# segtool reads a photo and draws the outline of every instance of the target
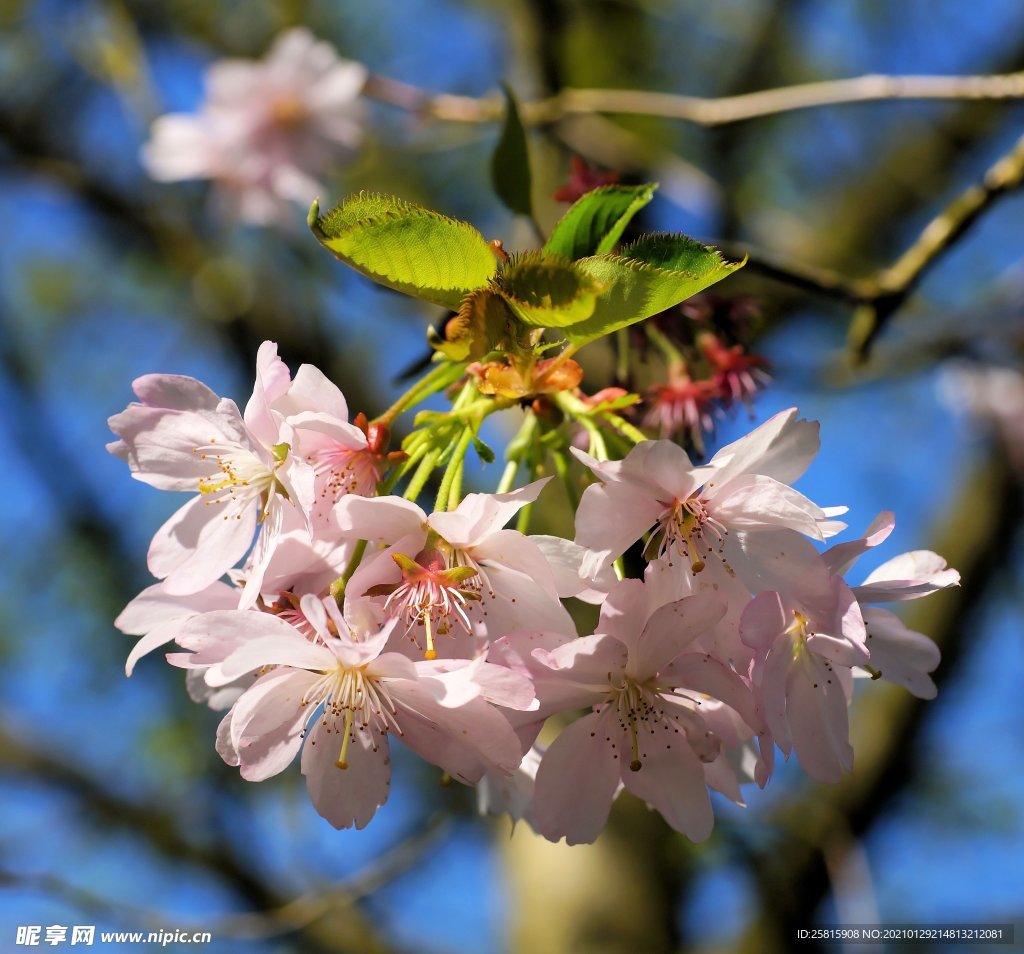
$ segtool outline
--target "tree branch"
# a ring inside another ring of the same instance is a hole
[[[980,216],[1001,197],[1020,188],[1024,180],[1024,135],[1009,151],[987,170],[980,182],[969,187],[932,219],[909,248],[891,266],[879,273],[868,287],[870,293],[856,311],[850,329],[850,344],[857,361],[866,360],[874,343],[894,314],[918,286],[928,270],[963,237]]]
[[[901,100],[995,100],[1024,98],[1024,72],[994,75],[948,76],[901,76],[870,74],[852,78],[813,82],[724,97],[699,97],[648,91],[617,89],[564,89],[554,96],[521,104],[522,119],[529,124],[547,124],[575,114],[608,113],[651,116],[675,119],[701,126],[717,126],[798,110],[856,103]],[[498,96],[477,98],[444,94],[432,95],[419,88],[379,75],[370,76],[364,91],[367,96],[428,118],[461,123],[497,122],[503,115],[503,100]]]

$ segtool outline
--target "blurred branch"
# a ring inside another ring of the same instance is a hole
[[[1024,72],[995,75],[950,76],[900,76],[871,74],[853,78],[807,83],[724,97],[699,97],[649,91],[616,89],[563,89],[554,96],[521,104],[523,120],[531,124],[547,124],[574,114],[609,113],[652,116],[681,120],[703,126],[715,126],[805,109],[856,103],[901,100],[999,100],[1024,98]],[[503,114],[503,101],[499,96],[479,98],[441,94],[431,95],[420,88],[377,74],[370,76],[364,92],[367,96],[428,118],[456,122],[477,123],[498,121]]]
[[[177,918],[173,918],[176,929],[189,932],[209,931],[216,939],[229,938],[255,940],[281,936],[304,928],[338,908],[348,908],[400,876],[418,862],[451,827],[451,820],[436,815],[423,830],[401,842],[374,862],[352,876],[322,889],[309,892],[288,902],[253,913],[208,918],[201,923],[182,922]],[[49,873],[21,872],[0,868],[0,885],[38,891],[61,899],[83,910],[154,930],[165,926],[173,919],[168,912],[141,907],[106,897]]]
[[[186,837],[177,818],[173,813],[148,805],[139,804],[107,789],[88,773],[66,760],[47,754],[42,747],[29,744],[0,728],[0,761],[5,771],[67,791],[73,795],[82,809],[105,824],[120,827],[139,835],[165,856],[198,866],[219,877],[260,914],[230,919],[250,928],[256,919],[279,916],[281,912],[296,919],[294,924],[283,919],[279,928],[269,933],[299,930],[303,935],[305,950],[331,952],[340,951],[361,954],[389,954],[390,948],[376,936],[368,923],[351,904],[336,913],[322,903],[307,917],[302,914],[301,901],[288,901],[255,874],[250,864],[237,857],[232,847],[222,840],[200,845]],[[76,888],[80,900],[92,906],[106,903],[103,898]],[[378,869],[366,883],[372,891],[389,868]],[[121,913],[141,913],[118,903]],[[328,913],[334,915],[321,923],[313,923]],[[51,879],[50,888],[58,887],[57,879]]]
[[[871,347],[894,313],[917,287],[925,274],[970,228],[997,199],[1020,188],[1024,180],[1024,135],[1009,151],[987,170],[980,182],[969,187],[929,222],[911,246],[890,266],[878,274],[867,287],[869,292],[855,313],[850,332],[850,343],[856,358],[862,361],[868,357]]]
[[[832,270],[781,258],[749,245],[727,242],[715,242],[730,257],[747,259],[748,267],[753,271],[802,290],[856,305],[849,333],[850,347],[858,364],[866,361],[873,345],[894,315],[917,288],[924,276],[969,230],[972,226],[998,199],[1024,186],[1024,136],[1009,151],[990,167],[979,182],[964,191],[929,222],[910,246],[895,262],[867,278],[852,279]]]

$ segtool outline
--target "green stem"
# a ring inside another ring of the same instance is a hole
[[[378,497],[390,494],[399,481],[421,460],[426,451],[426,443],[418,442],[414,450],[410,451],[408,457],[392,470],[384,480],[378,483],[377,492]]]
[[[403,495],[404,499],[415,502],[433,471],[441,452],[437,449],[433,449],[425,454]]]
[[[565,490],[573,513],[578,510],[580,499],[578,489],[573,483],[569,468],[568,454],[561,450],[557,450],[552,453],[555,468]]]
[[[361,562],[367,546],[367,540],[359,540],[353,553],[341,576],[330,585],[330,594],[342,608],[345,590],[348,582]]]
[[[473,436],[473,430],[467,426],[463,431],[447,464],[436,499],[434,510],[438,512],[453,509],[458,505],[461,488],[461,480],[465,456]]]
[[[456,381],[465,372],[465,364],[445,361],[429,372],[403,394],[382,414],[375,419],[374,423],[390,424],[401,412],[432,394],[443,389]]]
[[[616,375],[617,382],[622,386],[626,386],[626,382],[629,380],[630,360],[630,356],[629,333],[627,328],[617,329],[615,335],[617,352]]]
[[[509,460],[506,465],[495,493],[500,494],[509,492],[512,488],[517,473],[519,468],[519,462],[516,460]]]
[[[651,322],[646,322],[643,326],[643,330],[650,342],[660,350],[668,363],[679,365],[684,369],[688,366],[685,358],[678,349],[658,327]]]
[[[515,529],[521,533],[526,534],[528,530],[532,512],[533,504],[528,502],[518,513]]]
[[[643,442],[649,439],[645,434],[632,424],[619,415],[613,412],[607,411],[601,413],[605,421],[620,431],[635,444]]]

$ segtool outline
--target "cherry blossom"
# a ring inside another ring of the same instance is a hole
[[[155,180],[211,179],[217,183],[219,199],[241,220],[265,225],[287,214],[289,203],[297,202],[305,206],[323,189],[321,178],[333,164],[349,157],[362,140],[362,113],[359,96],[368,75],[363,65],[340,58],[328,42],[317,40],[306,28],[296,28],[278,36],[262,61],[222,60],[209,67],[206,78],[206,97],[197,114],[167,114],[154,122],[151,139],[142,149],[143,164]]]
[[[724,553],[727,533],[738,530],[755,531],[789,527],[821,541],[846,526],[831,519],[846,508],[824,510],[787,485],[804,473],[818,449],[818,424],[796,419],[796,408],[781,412],[743,438],[721,449],[705,466],[695,467],[682,447],[665,440],[639,443],[622,461],[602,462],[574,449],[574,454],[594,472],[600,482],[586,489],[576,515],[576,542],[591,551],[581,566],[584,576],[593,576],[648,531],[654,531],[648,546],[656,557],[684,556],[695,574],[703,570],[710,555]]]
[[[232,400],[222,398],[194,378],[174,375],[144,375],[132,384],[139,401],[108,421],[118,438],[107,449],[127,462],[135,478],[158,488],[196,494],[156,532],[148,552],[149,571],[163,580],[168,594],[197,593],[218,579],[248,552],[259,529],[243,603],[253,603],[294,493],[288,462],[289,446],[277,442],[277,429],[269,404],[287,384],[287,373],[272,343],[266,341],[259,351],[256,385],[243,417]]]
[[[434,643],[435,633],[495,638],[510,631],[534,628],[567,631],[573,626],[560,600],[556,580],[564,577],[551,569],[539,545],[526,535],[503,527],[523,506],[535,500],[547,481],[538,481],[519,490],[504,494],[468,494],[453,511],[427,514],[415,504],[397,497],[360,498],[352,495],[339,502],[337,512],[342,535],[384,545],[382,550],[365,560],[353,576],[346,590],[346,602],[376,598],[385,617],[406,619],[406,628],[419,645],[419,635],[412,627],[423,630],[422,648],[429,656],[473,654],[478,650],[471,641]]]
[[[384,651],[394,622],[374,633],[353,634],[332,602],[305,596],[301,602],[302,613],[316,632],[311,640],[277,616],[249,611],[222,612],[191,620],[180,642],[201,649],[209,638],[212,617],[233,648],[205,673],[208,684],[223,685],[249,672],[263,672],[234,705],[223,722],[217,746],[225,761],[239,766],[243,778],[257,782],[280,772],[301,752],[301,766],[313,805],[336,828],[364,827],[387,798],[390,781],[389,736],[397,736],[417,754],[459,780],[472,785],[488,770],[509,774],[519,767],[523,754],[520,742],[493,702],[517,708],[534,704],[532,688],[510,672],[491,679],[478,662],[470,675],[461,668],[446,671],[413,662],[403,655]]]
[[[643,582],[623,580],[608,596],[596,634],[571,640],[553,649],[534,648],[535,680],[541,711],[593,707],[593,711],[564,729],[546,751],[536,777],[534,817],[537,830],[554,841],[564,836],[569,844],[593,841],[601,830],[620,785],[647,801],[675,828],[697,842],[709,836],[713,822],[704,765],[717,760],[722,742],[706,724],[701,711],[707,696],[729,705],[754,727],[760,726],[750,689],[741,676],[708,654],[688,651],[694,639],[724,615],[724,603],[698,595],[651,610]],[[512,645],[523,638],[512,635],[505,640]]]
[[[847,707],[852,693],[852,668],[866,665],[870,659],[862,610],[850,589],[806,539],[793,531],[777,531],[758,540],[759,558],[738,574],[756,582],[751,588],[760,594],[743,610],[740,626],[742,640],[756,652],[751,671],[767,726],[775,741],[787,756],[795,750],[805,771],[819,781],[835,782],[852,769],[853,751],[850,745]],[[774,552],[774,559],[764,559],[764,552]]]

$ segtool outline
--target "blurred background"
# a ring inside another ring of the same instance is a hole
[[[662,188],[638,224],[754,250],[750,265],[715,291],[753,297],[762,315],[752,347],[771,361],[773,382],[754,402],[757,421],[791,404],[822,422],[823,452],[799,488],[825,505],[848,504],[858,532],[883,508],[897,511],[897,532],[863,571],[905,549],[935,547],[961,571],[965,584],[905,613],[943,646],[938,700],[925,704],[890,686],[866,685],[854,704],[855,775],[826,789],[786,765],[767,792],[750,791],[747,810],[716,800],[717,829],[708,843],[694,847],[636,801],[620,798],[609,830],[594,847],[551,846],[505,820],[477,818],[472,794],[399,756],[391,800],[365,832],[336,832],[311,809],[297,769],[259,786],[243,783],[212,749],[218,715],[189,701],[181,674],[153,655],[125,680],[122,665],[132,642],[111,625],[123,605],[150,581],[144,565],[148,539],[179,501],[136,482],[105,450],[107,417],[125,407],[133,377],[152,371],[188,373],[242,402],[249,393],[257,344],[271,337],[291,367],[314,361],[341,385],[352,409],[378,414],[400,388],[395,378],[424,351],[424,331],[438,311],[377,288],[330,258],[307,233],[300,204],[262,228],[233,220],[204,182],[154,183],[139,157],[155,116],[199,108],[205,68],[223,57],[260,58],[281,31],[301,23],[372,73],[430,92],[493,98],[504,81],[527,103],[570,87],[625,88],[714,97],[867,73],[990,74],[1024,70],[1024,4],[1009,0],[808,3],[804,0],[397,0],[384,4],[337,0],[0,0],[0,414],[6,519],[0,597],[0,950],[14,950],[17,925],[96,925],[98,930],[210,930],[212,952],[531,952],[791,951],[796,928],[843,922],[1011,921],[1024,915],[1024,630],[1021,625],[1021,494],[1024,471],[1024,196],[998,195],[898,302],[865,363],[848,359],[858,279],[876,279],[962,191],[1013,148],[1024,127],[1022,100],[877,101],[774,114],[711,128],[675,119],[588,112],[557,117],[530,131],[537,219],[548,228],[565,207],[550,197],[568,179],[571,155]],[[390,192],[469,221],[513,250],[535,244],[528,224],[504,210],[488,179],[498,122],[447,122],[381,101],[367,98],[363,144],[329,172],[323,205],[362,188]],[[744,411],[721,420],[709,450],[751,427]],[[609,384],[600,352],[587,363],[589,390]],[[476,477],[480,490],[496,484],[500,463]]]

